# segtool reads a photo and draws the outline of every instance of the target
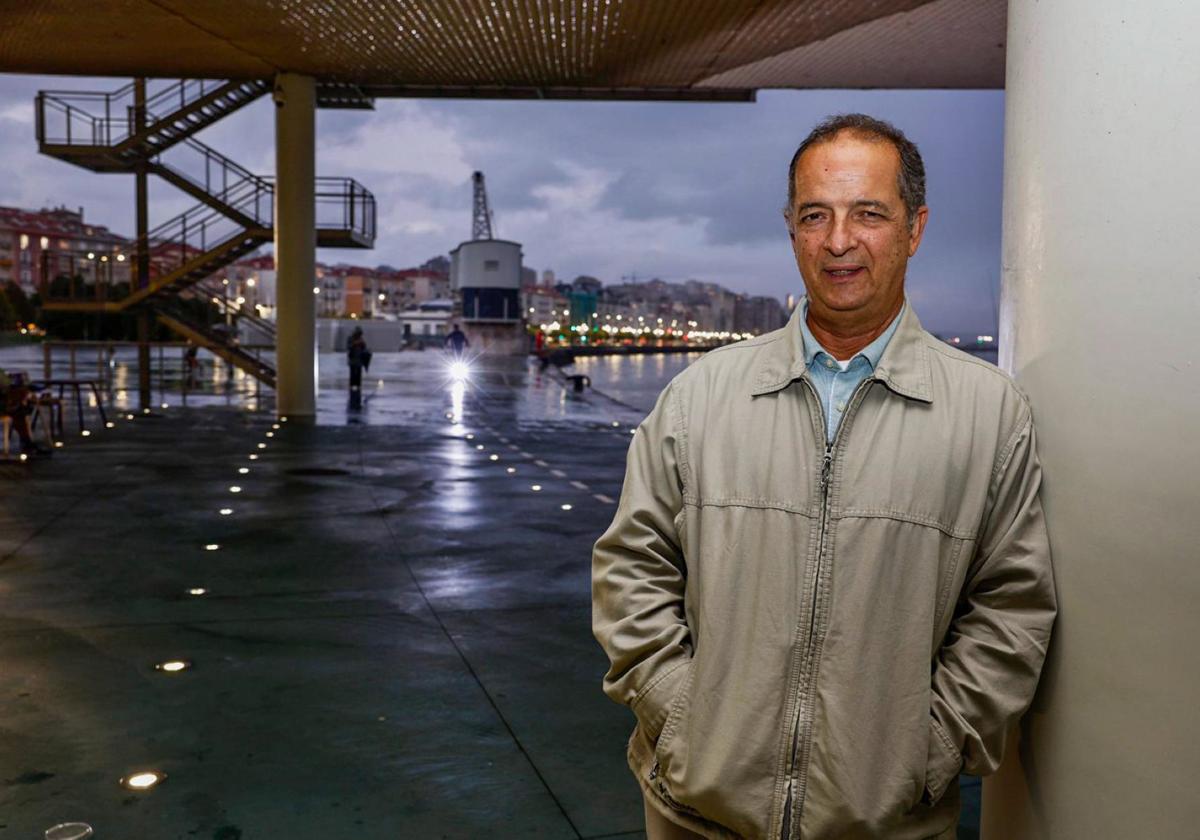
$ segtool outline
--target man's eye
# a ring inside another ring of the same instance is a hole
[[[804,215],[801,218],[801,222],[806,223],[814,222],[819,220],[823,218],[823,214],[815,212]]]

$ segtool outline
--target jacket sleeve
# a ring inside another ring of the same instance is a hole
[[[610,698],[631,707],[645,733],[656,740],[665,722],[671,702],[691,662],[691,636],[683,610],[686,569],[676,525],[682,511],[685,437],[674,389],[668,385],[654,409],[635,432],[628,454],[626,473],[621,498],[613,522],[593,547],[593,632],[612,663],[603,681],[604,691]]]
[[[932,702],[926,797],[935,802],[961,769],[976,776],[991,773],[1000,765],[1007,733],[1027,709],[1035,691],[1057,609],[1048,540],[1039,494],[1041,475],[1029,406],[1023,402],[1022,411],[993,471],[987,509],[974,558],[959,598],[955,617],[935,662],[932,680]]]

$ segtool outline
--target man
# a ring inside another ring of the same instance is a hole
[[[456,356],[461,356],[470,343],[465,334],[460,328],[458,324],[453,324],[452,331],[448,334],[444,340],[444,348],[449,350]]]
[[[369,369],[371,354],[367,346],[361,327],[356,326],[349,337],[347,345],[347,360],[350,372],[350,393],[351,401],[355,403],[361,400],[361,391],[362,373],[364,369]]]
[[[861,114],[827,119],[800,145],[790,167],[786,224],[807,293],[785,329],[709,353],[671,382],[632,440],[621,501],[612,525],[594,547],[594,632],[613,663],[603,684],[610,697],[632,707],[638,721],[627,754],[644,796],[649,838],[953,839],[959,811],[957,775],[991,773],[1001,760],[1005,737],[1030,703],[1056,610],[1029,404],[998,369],[946,345],[922,329],[904,294],[905,272],[925,229],[924,168],[917,148],[892,126]]]

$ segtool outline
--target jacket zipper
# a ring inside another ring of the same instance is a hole
[[[834,452],[847,424],[847,420],[864,389],[873,380],[869,377],[859,383],[848,402],[848,410],[839,424],[832,442],[827,438],[827,423],[820,397],[815,388],[808,380],[801,379],[812,393],[818,409],[821,437],[826,440],[823,456],[820,481],[821,513],[809,623],[809,629],[805,656],[810,668],[815,649],[815,642],[817,626],[818,590],[822,568],[828,520],[828,499],[831,480]],[[795,781],[794,777],[799,757],[803,700],[797,703],[797,710],[792,729],[792,743],[788,765],[785,803],[780,840],[790,840],[792,803],[794,795]]]

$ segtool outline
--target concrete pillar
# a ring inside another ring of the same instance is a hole
[[[984,784],[983,840],[1115,840],[1196,836],[1195,782],[1200,728],[1200,345],[1200,50],[1196,49],[1200,4],[1180,1],[1137,5],[1123,0],[1012,0],[1009,5],[1001,336],[1001,364],[1013,372],[1032,400],[1044,470],[1044,498],[1062,608],[1040,692],[999,774]]]
[[[315,297],[313,290],[315,279],[315,81],[310,77],[281,73],[276,77],[274,93],[276,112],[275,246],[277,314],[277,411],[279,415],[303,419],[315,416],[317,361],[315,345]]]

